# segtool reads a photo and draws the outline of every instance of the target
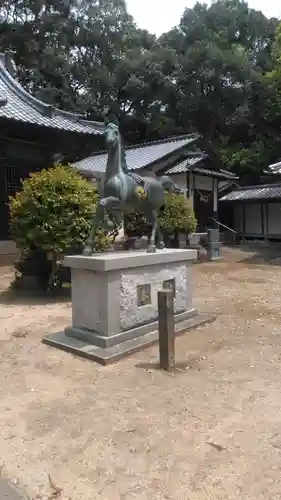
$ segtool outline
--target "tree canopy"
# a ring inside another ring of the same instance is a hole
[[[110,112],[118,117],[126,141],[133,143],[199,130],[218,149],[227,168],[237,173],[244,182],[258,181],[262,172],[270,162],[278,161],[281,155],[281,141],[279,137],[281,126],[281,26],[276,19],[268,19],[260,12],[250,8],[246,2],[239,0],[217,0],[209,6],[199,3],[184,12],[177,27],[158,38],[137,26],[127,11],[125,0],[2,0],[0,6],[1,35],[0,40],[1,50],[14,50],[20,79],[25,88],[41,99],[65,109],[86,114],[89,118],[102,120],[105,114]]]

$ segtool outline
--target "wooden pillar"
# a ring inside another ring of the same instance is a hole
[[[9,239],[9,212],[7,192],[7,186],[6,169],[4,165],[4,161],[0,163],[0,219],[0,240],[5,240]]]
[[[213,213],[216,214],[218,213],[218,179],[214,178],[213,179]]]
[[[192,210],[194,210],[194,175],[192,171],[191,170],[188,174],[188,187],[189,191],[188,193],[191,204]]]
[[[266,240],[268,240],[269,226],[269,206],[267,202],[265,205],[265,226]]]
[[[189,198],[189,177],[190,171],[188,170],[189,166],[189,163],[187,159],[186,163],[185,180],[185,185],[186,183],[185,190],[185,194],[186,198]]]
[[[212,226],[214,229],[218,229],[218,225],[215,221],[219,220],[218,219],[218,179],[213,177],[212,180],[212,198],[213,202],[212,211]]]
[[[246,208],[244,203],[242,206],[242,229],[243,227],[242,232],[243,232],[242,237],[242,242],[244,243],[245,238],[246,226]]]
[[[264,220],[264,205],[261,201],[261,213],[260,211],[261,215],[261,231],[264,238],[266,241],[266,236]]]
[[[159,339],[159,348],[160,368],[165,370],[169,370],[175,368],[175,340],[174,317],[174,294],[172,290],[166,290],[158,291],[158,305]]]

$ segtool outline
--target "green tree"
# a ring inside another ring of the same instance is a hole
[[[30,256],[35,256],[34,261],[39,256],[40,262],[44,262],[44,270],[35,265],[35,273],[44,274],[44,279],[50,280],[56,269],[57,262],[65,252],[81,252],[89,233],[92,216],[95,212],[98,201],[98,194],[91,184],[72,169],[60,165],[51,169],[47,169],[33,174],[23,182],[22,190],[10,199],[11,227],[11,234],[22,254],[23,261],[30,260]],[[107,248],[113,240],[104,231],[100,231],[97,236],[96,243],[98,249],[103,250]],[[48,264],[48,260],[52,262],[51,269]]]
[[[1,37],[1,50],[16,50],[16,61],[20,68],[20,79],[24,86],[38,97],[66,109],[84,113],[90,118],[102,120],[107,112],[118,117],[126,142],[133,143],[196,130],[202,133],[222,154],[227,168],[231,168],[249,181],[258,179],[266,163],[279,153],[279,140],[276,131],[280,126],[280,27],[275,35],[277,20],[266,18],[262,13],[250,8],[246,2],[239,0],[217,0],[209,6],[199,3],[184,12],[178,26],[158,39],[144,30],[139,29],[127,11],[125,0],[2,0],[0,7]]]
[[[74,7],[74,1],[42,0],[28,0],[24,2],[16,0],[4,0],[1,4],[0,11],[1,33],[1,50],[14,50],[20,79],[25,88],[38,97],[48,102],[71,110],[75,109],[76,101],[75,89],[72,84],[70,76],[71,63],[69,56],[73,41],[71,29],[71,22],[72,16],[71,11]]]
[[[176,105],[170,111],[178,116],[178,121],[184,122],[188,120],[193,127],[203,133],[205,137],[213,140],[220,134],[225,133],[228,126],[228,122],[247,101],[252,83],[258,81],[264,67],[270,67],[270,47],[274,34],[275,24],[265,18],[262,14],[250,9],[246,3],[238,0],[220,0],[208,6],[197,3],[193,9],[186,9],[179,26],[162,37],[161,42],[164,46],[172,47],[179,55],[178,65],[173,79],[178,90],[178,97]]]
[[[238,108],[236,113],[229,122],[229,127],[227,133],[224,138],[221,138],[221,151],[224,158],[229,167],[238,174],[241,180],[247,184],[258,183],[268,165],[278,160],[281,155],[281,145],[279,137],[276,131],[280,129],[281,121],[281,30],[279,25],[276,32],[276,37],[272,46],[270,71],[263,71],[258,81],[252,83],[247,102],[243,107]]]

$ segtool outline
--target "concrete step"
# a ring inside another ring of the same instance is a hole
[[[4,477],[0,478],[0,499],[3,500],[28,500],[26,495],[22,493],[19,492],[16,488],[9,484],[9,483]]]

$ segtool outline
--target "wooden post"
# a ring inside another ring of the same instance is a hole
[[[192,170],[189,173],[189,184],[188,182],[189,190],[189,197],[192,209],[193,211],[194,209],[194,187],[195,189],[194,176]]]
[[[264,205],[261,201],[260,209],[261,207],[260,215],[261,213],[261,232],[264,239],[266,241],[267,238],[266,237],[265,229],[264,218]]]
[[[216,213],[218,212],[218,179],[214,178],[213,179],[213,212]]]
[[[269,207],[268,203],[266,203],[265,208],[265,226],[266,236],[266,240],[268,240],[269,224]]]
[[[246,208],[244,203],[242,206],[243,213],[242,211],[243,215],[241,216],[243,217],[242,220],[243,227],[242,232],[243,230],[242,243],[246,242],[245,241],[246,225]]]
[[[169,370],[175,367],[175,342],[174,319],[174,295],[172,290],[162,290],[158,292],[158,300],[159,344],[160,365],[160,369]]]

